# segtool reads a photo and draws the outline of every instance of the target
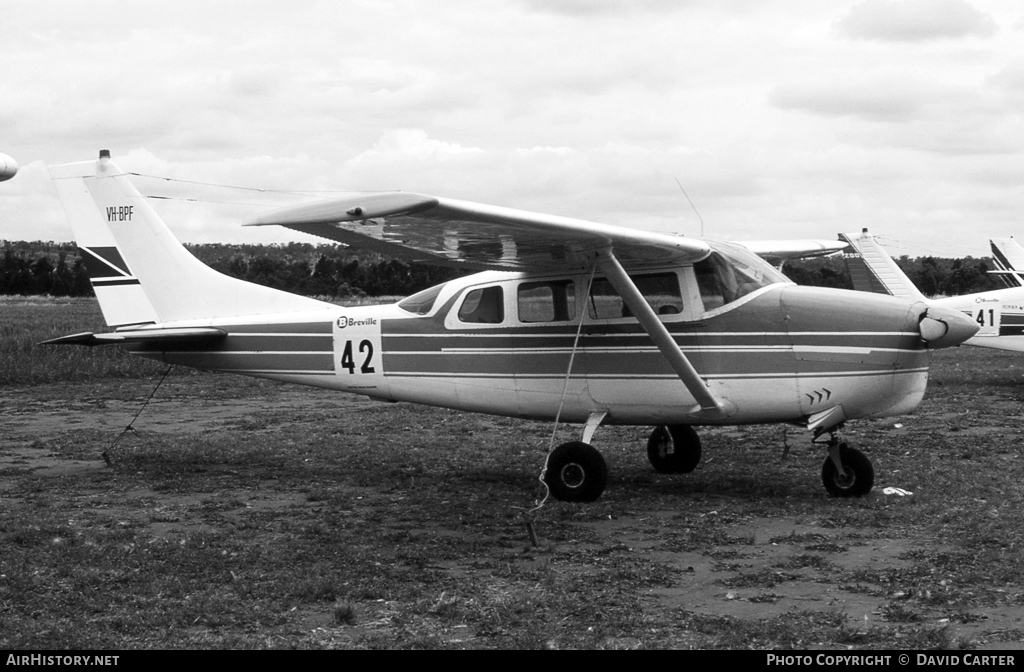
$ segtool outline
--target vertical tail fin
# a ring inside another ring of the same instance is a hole
[[[865,229],[859,234],[839,234],[839,238],[849,244],[853,251],[843,254],[855,290],[892,295],[901,298],[918,301],[925,298],[887,253]]]
[[[993,260],[998,270],[996,271],[1009,287],[1019,287],[1024,286],[1024,249],[1012,237],[1003,239],[990,239],[990,245],[993,255]]]
[[[193,256],[181,245],[125,174],[110,161],[109,152],[103,150],[98,160],[52,167],[49,171],[79,246],[107,324],[112,327],[128,325],[316,310],[331,306],[326,303],[238,280],[214,271]]]

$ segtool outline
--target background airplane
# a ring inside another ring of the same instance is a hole
[[[800,240],[778,241],[739,241],[738,243],[774,265],[781,272],[786,261],[797,258],[803,258],[832,255],[846,249],[847,245],[844,241],[837,241],[810,239]]]
[[[925,302],[929,305],[959,311],[969,316],[978,326],[978,333],[964,343],[975,346],[1014,351],[1024,351],[1024,286],[929,300],[915,286],[866,228],[860,233],[839,234],[840,239],[849,244],[851,251],[843,255],[856,290],[892,295],[909,300]],[[1018,260],[1024,257],[1024,250],[1014,249],[1003,241],[1001,249],[992,241],[993,251],[1004,249],[1010,253],[1002,255],[1003,264],[1009,264],[1011,258]],[[1006,278],[1015,278],[1013,266],[1006,266]]]
[[[0,181],[8,180],[14,177],[17,172],[19,167],[16,161],[11,157],[4,153],[0,153]]]
[[[990,239],[990,246],[993,256],[993,260],[997,268],[989,273],[997,273],[1008,287],[1024,287],[1024,250],[1013,237],[1000,239]]]
[[[977,325],[962,314],[910,300],[851,291],[797,286],[742,246],[677,237],[561,217],[404,192],[379,193],[289,208],[257,219],[248,225],[281,225],[354,246],[421,261],[471,268],[482,271],[426,290],[389,306],[343,307],[236,280],[205,267],[182,247],[105,150],[98,160],[50,168],[111,334],[73,334],[47,343],[84,345],[121,344],[134,354],[164,362],[336,389],[385,400],[414,402],[469,411],[582,425],[581,437],[550,450],[542,477],[556,499],[591,502],[602,494],[608,479],[605,459],[590,443],[600,424],[654,425],[646,448],[654,469],[668,474],[692,471],[702,454],[694,426],[784,422],[804,426],[829,450],[821,471],[826,491],[838,497],[870,492],[875,476],[869,458],[840,440],[837,432],[847,420],[908,413],[924,395],[931,349],[958,345],[977,331]]]

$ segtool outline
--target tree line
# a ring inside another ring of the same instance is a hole
[[[291,243],[286,245],[234,245],[220,244],[186,245],[187,249],[202,262],[221,273],[247,281],[299,294],[342,299],[365,296],[405,296],[456,277],[460,272],[449,268],[414,264],[376,254],[357,254],[339,246]],[[92,296],[93,292],[81,254],[73,243],[0,241],[0,295]]]
[[[995,268],[990,258],[939,258],[930,256],[911,258],[906,254],[895,259],[896,263],[918,289],[926,296],[951,296],[995,290],[1006,286],[998,275],[988,273]],[[852,289],[853,285],[845,263],[841,256],[787,261],[782,271],[797,284]]]
[[[462,273],[450,268],[415,264],[373,253],[356,253],[346,248],[328,244],[289,243],[285,245],[220,244],[186,245],[190,252],[205,264],[229,276],[298,294],[344,299],[365,296],[405,296],[456,277]],[[93,292],[83,260],[74,243],[0,241],[0,295],[92,296]],[[993,266],[990,259],[969,257],[958,259],[923,257],[912,259],[905,255],[895,261],[926,296],[964,294],[1002,288],[998,276],[987,273]],[[783,270],[797,284],[827,287],[853,288],[841,256],[788,261]]]

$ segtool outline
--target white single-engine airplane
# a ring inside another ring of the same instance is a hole
[[[797,286],[742,247],[411,193],[378,193],[290,208],[257,219],[249,225],[280,225],[347,244],[426,262],[458,265],[483,270],[384,306],[343,307],[232,279],[204,266],[179,243],[105,150],[98,160],[50,168],[111,333],[72,335],[48,343],[92,345],[118,343],[137,355],[164,362],[336,389],[384,400],[412,402],[490,414],[582,424],[581,440],[558,445],[548,456],[543,478],[556,499],[593,502],[607,486],[607,468],[601,453],[589,444],[600,424],[653,425],[647,455],[658,472],[692,472],[702,451],[693,426],[791,422],[829,436],[822,474],[826,490],[836,496],[862,495],[871,490],[874,476],[870,461],[835,435],[845,420],[909,413],[925,392],[931,349],[954,346],[974,335],[978,325],[960,313],[888,296]]]
[[[839,234],[839,238],[848,243],[852,251],[843,255],[856,290],[891,295],[937,307],[959,311],[969,316],[978,326],[978,333],[964,343],[968,345],[1019,352],[1024,351],[1024,287],[1015,287],[937,299],[928,299],[922,294],[871,234],[864,228],[861,233]],[[1011,265],[1003,276],[1011,281],[1017,278]],[[1014,257],[1013,251],[1002,238],[999,243]],[[997,244],[992,240],[993,253],[997,252]],[[1013,263],[1003,254],[1004,263]]]

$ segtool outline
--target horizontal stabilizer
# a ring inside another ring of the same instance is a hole
[[[39,345],[76,345],[91,346],[130,343],[138,343],[178,345],[182,343],[190,343],[209,342],[223,339],[228,333],[220,329],[209,327],[190,328],[148,329],[125,330],[111,333],[95,334],[91,332],[87,332],[66,336],[44,341]]]

